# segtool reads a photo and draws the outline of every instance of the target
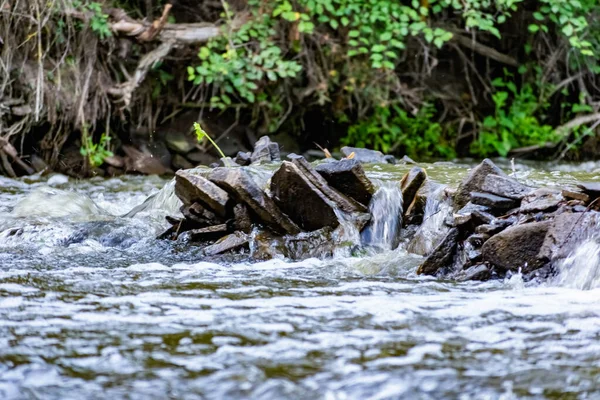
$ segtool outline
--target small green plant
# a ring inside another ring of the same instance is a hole
[[[94,168],[98,167],[103,164],[105,159],[114,155],[108,148],[110,143],[111,137],[105,133],[102,134],[98,143],[94,143],[92,137],[88,133],[88,129],[84,127],[82,137],[82,146],[80,149],[80,154],[85,157],[86,157],[91,167]]]
[[[98,35],[101,40],[111,36],[112,34],[108,20],[108,15],[103,13],[101,4],[97,2],[92,2],[85,4],[79,0],[73,0],[72,4],[74,8],[79,9],[85,11],[89,11],[93,13],[90,20],[90,29]]]
[[[452,158],[456,155],[453,146],[445,136],[441,124],[434,121],[435,107],[430,104],[424,104],[414,117],[397,105],[376,108],[372,116],[350,127],[347,135],[343,140],[341,144],[373,148],[386,153],[402,150],[408,156],[420,158],[428,158],[435,157]]]
[[[198,122],[195,122],[193,126],[195,131],[195,132],[198,142],[202,141],[205,137],[208,140],[219,153],[222,158],[226,160],[226,156],[220,148],[213,140],[208,134],[201,126]]]
[[[510,150],[521,147],[557,141],[557,136],[554,130],[550,125],[542,124],[538,118],[548,107],[548,103],[539,97],[533,85],[525,82],[519,89],[514,82],[498,78],[491,83],[496,90],[492,97],[495,107],[494,115],[487,116],[482,122],[477,140],[472,142],[471,149],[472,153],[479,156],[484,156],[494,155],[507,156]],[[507,78],[513,78],[508,73]]]

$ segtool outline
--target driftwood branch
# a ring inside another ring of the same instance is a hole
[[[571,130],[579,126],[590,123],[600,121],[600,113],[594,113],[592,114],[584,115],[577,117],[566,123],[556,128],[556,131],[561,134],[564,135],[568,134]]]
[[[518,63],[517,60],[505,54],[501,53],[494,49],[478,42],[471,38],[466,37],[457,32],[454,32],[453,40],[462,46],[468,48],[477,53],[481,55],[494,60],[513,67],[518,67]]]

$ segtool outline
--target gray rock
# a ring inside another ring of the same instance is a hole
[[[362,166],[359,162],[353,159],[344,159],[342,160],[318,165],[315,169],[320,175],[324,177],[328,184],[343,194],[367,206],[376,190],[372,182],[368,179]]]
[[[489,235],[491,236],[496,234],[507,228],[507,226],[503,224],[485,224],[478,226],[475,230],[476,233],[480,233]]]
[[[550,226],[551,221],[543,221],[513,226],[492,237],[486,241],[482,248],[483,256],[484,261],[488,262],[502,270],[516,272],[522,269],[523,273],[528,273],[542,266],[545,262],[540,259],[539,254],[547,232]]]
[[[280,156],[279,145],[276,143],[271,141],[268,136],[262,136],[255,144],[254,150],[251,155],[251,159],[252,163],[262,163],[276,161],[280,161]]]
[[[333,254],[335,247],[335,243],[332,237],[333,230],[328,227],[311,232],[303,232],[297,235],[286,237],[285,242],[285,257],[295,260],[300,260],[315,257],[320,258],[333,256]]]
[[[580,188],[593,199],[600,197],[600,182],[583,182],[576,185]]]
[[[513,208],[517,206],[518,202],[512,199],[499,196],[487,193],[475,192],[471,192],[471,201],[473,204],[485,206],[491,209],[496,210],[508,210]]]
[[[570,200],[577,200],[583,202],[584,204],[588,204],[589,203],[591,199],[589,195],[581,192],[570,190],[563,190],[562,189],[561,194],[565,199]]]
[[[386,164],[387,162],[383,153],[373,150],[363,148],[347,147],[341,147],[341,151],[344,156],[347,157],[354,152],[354,159],[361,163],[375,163]]]
[[[493,215],[489,213],[489,208],[485,206],[473,204],[474,203],[469,202],[462,208],[453,214],[454,222],[454,226],[466,226],[472,228],[482,224],[485,224],[490,222],[494,219]]]
[[[566,258],[575,248],[585,240],[591,238],[593,234],[597,232],[600,225],[600,213],[593,211],[589,211],[584,213],[564,213],[555,217],[551,224],[540,251],[540,258],[547,261],[554,261],[558,259]]]
[[[484,159],[480,164],[471,170],[461,183],[458,188],[454,198],[454,210],[457,210],[461,208],[469,202],[471,196],[471,192],[482,192],[486,176],[493,174],[500,176],[505,176],[507,175],[489,159]]]
[[[233,230],[243,232],[249,234],[252,229],[252,221],[250,213],[248,207],[243,203],[239,203],[234,206],[233,211],[234,215],[233,226]]]
[[[185,232],[179,238],[196,242],[202,242],[215,239],[221,237],[228,232],[228,228],[226,224],[220,224],[214,226],[206,227],[198,229],[192,229]]]
[[[239,151],[233,161],[242,166],[247,166],[251,164],[252,162],[251,157],[251,153],[249,152],[243,152]]]
[[[324,227],[337,227],[340,223],[335,212],[336,205],[318,188],[309,179],[296,165],[288,161],[284,161],[279,169],[276,171],[271,180],[271,192],[276,204],[297,224],[303,229],[308,231],[312,231],[320,229]]]
[[[212,256],[240,249],[249,246],[249,237],[245,234],[240,232],[236,232],[225,236],[215,242],[214,244],[210,245],[203,249],[203,253],[208,256]]]
[[[295,224],[280,210],[272,199],[266,195],[243,168],[216,168],[209,174],[209,179],[235,197],[238,201],[243,202],[254,212],[260,221],[278,233],[284,233],[295,234],[300,232],[299,227]]]
[[[473,234],[469,236],[466,240],[469,244],[475,248],[479,248],[489,239],[490,235],[481,233],[477,233],[479,234]]]
[[[184,205],[189,206],[197,202],[204,204],[210,209],[223,218],[226,214],[226,206],[230,199],[229,195],[223,190],[216,185],[200,175],[193,174],[185,170],[181,170],[176,173],[175,195],[182,201]]]
[[[386,155],[385,154],[384,159],[388,164],[395,165],[397,164],[397,162],[396,158],[392,155]]]
[[[461,281],[470,281],[468,280],[484,281],[488,280],[491,276],[490,272],[486,265],[482,264],[478,264],[480,265],[475,265],[462,272],[457,279]]]
[[[459,232],[458,228],[452,228],[428,257],[423,264],[421,264],[417,270],[417,274],[434,275],[442,268],[451,264],[456,248],[458,242]]]
[[[400,185],[403,197],[403,204],[409,205],[413,202],[418,191],[425,182],[427,178],[427,174],[425,170],[421,167],[415,166],[408,172],[402,177]]]
[[[417,164],[414,160],[409,157],[405,155],[401,158],[400,162],[404,164]]]
[[[520,200],[525,197],[528,193],[532,192],[534,188],[527,186],[508,176],[504,175],[489,174],[485,178],[482,187],[482,191],[496,195],[516,200]]]
[[[557,208],[564,199],[560,191],[547,188],[541,188],[532,192],[523,198],[519,211],[522,213],[528,213],[542,211],[551,211]]]

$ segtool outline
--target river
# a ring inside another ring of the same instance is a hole
[[[176,211],[177,200],[163,189],[150,207],[132,218],[119,218],[169,182],[161,178],[135,176],[77,181],[60,176],[16,179],[0,178],[0,399],[329,399],[600,399],[600,293],[599,248],[593,241],[583,245],[565,264],[560,276],[545,284],[524,283],[519,274],[501,281],[456,283],[414,274],[421,258],[400,249],[353,257],[343,254],[332,259],[295,262],[278,259],[254,263],[242,256],[203,260],[197,248],[183,243],[158,241],[154,238],[166,225],[163,217]],[[576,166],[516,166],[516,176],[530,183],[552,185],[599,179],[600,164],[589,163]],[[456,186],[470,164],[424,164],[432,179]],[[369,176],[382,182],[399,180],[408,166],[368,167]]]

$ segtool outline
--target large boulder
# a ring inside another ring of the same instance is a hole
[[[361,163],[375,163],[384,164],[388,163],[388,161],[383,153],[375,150],[368,149],[362,148],[358,148],[345,146],[340,149],[343,155],[347,157],[354,153],[353,159],[354,159]]]
[[[189,171],[179,170],[176,174],[175,192],[178,198],[182,201],[185,206],[190,206],[197,202],[205,205],[217,214],[223,218],[226,214],[226,208],[230,198],[227,193],[212,182],[202,176],[190,173]]]
[[[297,234],[302,230],[293,222],[280,210],[272,199],[266,195],[254,181],[247,171],[242,168],[221,168],[215,168],[210,174],[208,179],[224,189],[232,195],[239,201],[245,203],[259,219],[263,223],[276,232],[286,234]]]
[[[546,261],[539,257],[540,250],[552,221],[542,221],[513,226],[493,236],[485,242],[482,248],[483,260],[493,265],[502,270],[517,272],[520,268],[523,273],[528,273],[544,265]]]
[[[336,214],[336,204],[329,199],[319,188],[315,186],[307,176],[302,172],[298,166],[288,161],[284,161],[281,166],[275,173],[271,179],[271,192],[276,204],[296,223],[303,229],[307,231],[313,231],[325,227],[330,227],[334,228],[338,226],[340,222]]]
[[[318,165],[315,169],[320,175],[324,177],[328,184],[343,194],[363,204],[368,206],[371,199],[376,190],[372,182],[368,179],[362,166],[356,159],[344,159],[337,161]]]
[[[401,180],[401,189],[403,197],[403,205],[407,208],[413,201],[418,191],[425,182],[427,178],[427,174],[425,170],[421,167],[415,166],[410,171],[405,174]]]
[[[484,159],[480,164],[471,170],[461,183],[458,188],[454,198],[454,210],[458,210],[466,205],[470,200],[471,196],[471,192],[482,192],[486,177],[491,174],[499,176],[508,176],[489,159]]]
[[[255,144],[254,150],[252,153],[250,158],[252,163],[263,163],[275,161],[280,161],[280,154],[279,145],[276,143],[271,141],[268,136],[262,136]]]

